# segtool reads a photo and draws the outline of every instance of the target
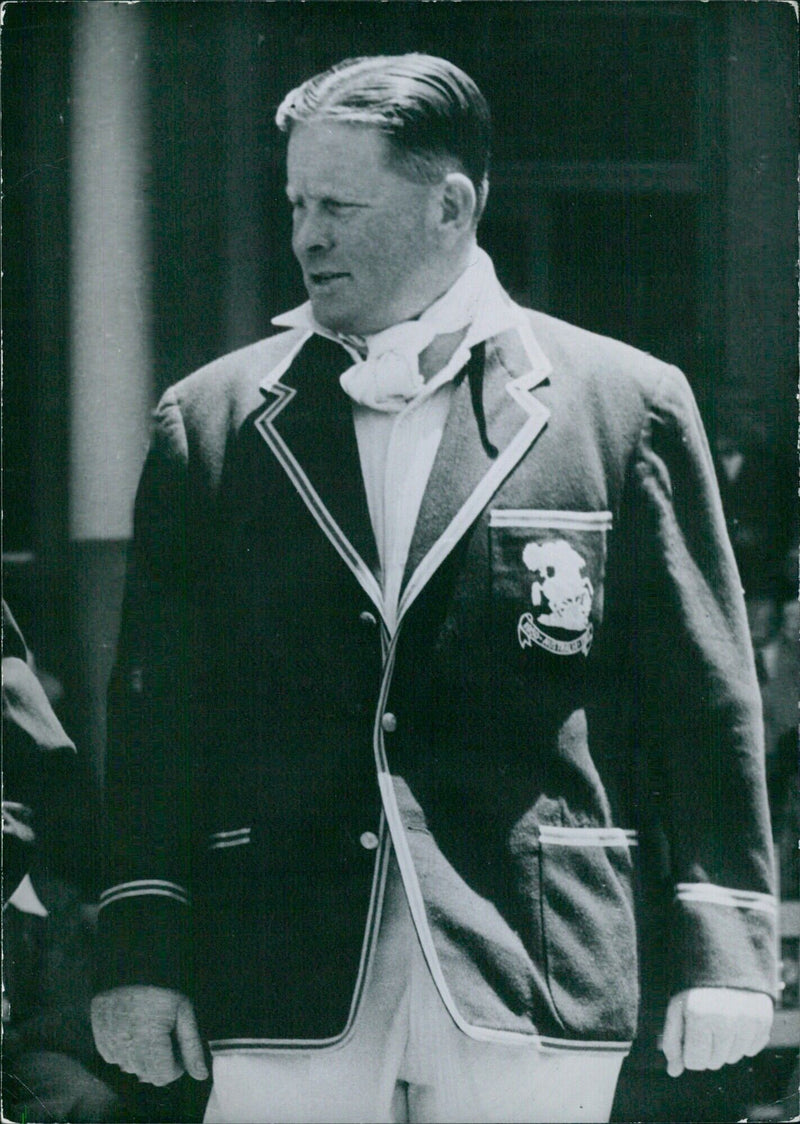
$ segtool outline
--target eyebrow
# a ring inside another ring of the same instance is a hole
[[[369,201],[364,201],[338,197],[333,195],[325,195],[317,198],[317,201],[323,204],[328,203],[334,203],[338,205],[345,206],[365,208],[370,206]],[[294,203],[298,199],[303,198],[303,192],[293,193],[289,185],[285,187],[285,194],[290,203]]]

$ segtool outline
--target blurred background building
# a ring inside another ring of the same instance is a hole
[[[270,317],[305,298],[289,247],[290,214],[284,196],[283,143],[271,120],[284,92],[345,55],[423,50],[451,58],[477,80],[494,110],[495,136],[491,194],[480,237],[512,294],[522,302],[645,349],[682,367],[692,383],[717,457],[727,510],[760,648],[772,750],[794,758],[796,627],[786,608],[796,593],[797,193],[797,20],[792,5],[778,2],[653,2],[276,3],[150,2],[123,4],[93,1],[5,5],[2,25],[4,588],[41,667],[53,680],[62,719],[102,785],[104,758],[104,694],[115,641],[134,491],[147,445],[150,409],[163,388],[208,360],[272,332]],[[791,779],[773,781],[777,804],[793,801]],[[784,879],[784,897],[797,898],[797,887]]]

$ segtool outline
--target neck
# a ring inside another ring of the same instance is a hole
[[[442,273],[439,285],[434,287],[435,293],[417,312],[411,319],[421,315],[438,300],[448,292],[463,274],[470,264],[477,249],[477,243],[473,235],[457,252]]]

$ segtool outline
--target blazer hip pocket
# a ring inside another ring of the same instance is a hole
[[[539,852],[541,927],[546,975],[553,1005],[566,1032],[571,1035],[602,1040],[631,1041],[635,1032],[639,996],[637,952],[632,886],[631,834],[620,829],[541,827]]]

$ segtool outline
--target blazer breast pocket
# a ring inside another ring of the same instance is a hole
[[[491,583],[496,641],[520,655],[546,653],[555,660],[582,660],[589,655],[595,632],[602,621],[607,537],[613,522],[609,511],[563,511],[528,509],[492,509],[489,520]]]

